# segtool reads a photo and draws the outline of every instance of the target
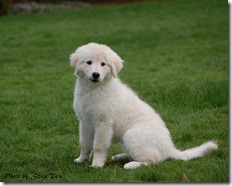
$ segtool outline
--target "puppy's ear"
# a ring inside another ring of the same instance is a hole
[[[74,74],[77,75],[79,70],[79,65],[81,62],[81,58],[83,57],[82,55],[83,51],[85,48],[85,46],[80,46],[82,47],[77,48],[75,52],[70,55],[69,60],[70,58],[70,63],[71,67],[75,70]]]
[[[71,54],[69,58],[70,60],[70,66],[75,69],[78,59],[77,53],[75,52]]]
[[[117,75],[123,67],[123,62],[124,62],[118,54],[113,51],[114,50],[109,49],[108,55],[109,57],[110,64],[113,77],[117,78]]]
[[[78,62],[79,60],[77,51],[75,51],[75,52],[71,54],[69,58],[70,60],[70,65],[74,70],[74,75],[77,75],[78,73],[79,68],[78,65],[79,67]]]

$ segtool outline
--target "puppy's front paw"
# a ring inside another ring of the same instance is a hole
[[[81,164],[79,163],[84,163],[88,160],[80,158],[76,158],[74,161],[74,163]]]
[[[92,163],[91,167],[96,168],[100,168],[104,166],[104,163]]]

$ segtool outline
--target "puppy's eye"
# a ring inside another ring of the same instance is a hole
[[[87,61],[86,63],[89,65],[93,64],[92,63],[92,61]]]
[[[105,66],[106,64],[103,62],[102,61],[101,66]]]

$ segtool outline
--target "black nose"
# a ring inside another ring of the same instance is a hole
[[[94,79],[98,79],[100,76],[101,75],[97,72],[93,72],[92,75]]]

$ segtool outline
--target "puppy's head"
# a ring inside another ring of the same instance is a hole
[[[84,77],[94,83],[103,81],[104,80],[112,77],[116,78],[118,73],[122,69],[123,65],[123,61],[112,49],[105,45],[94,43],[90,43],[79,47],[74,53],[70,55],[70,64],[74,69],[74,74],[80,77]]]

